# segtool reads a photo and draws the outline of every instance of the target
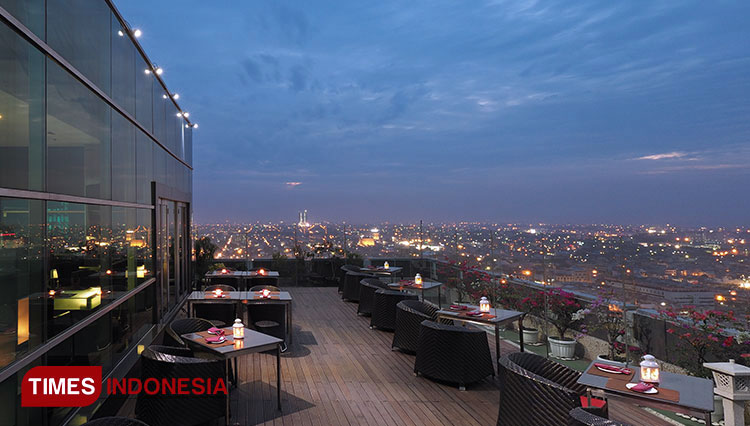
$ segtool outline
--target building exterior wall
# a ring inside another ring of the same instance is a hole
[[[0,425],[61,425],[77,414],[71,408],[20,408],[20,381],[26,371],[36,365],[102,365],[104,376],[122,373],[117,369],[173,315],[190,286],[190,226],[192,190],[192,123],[181,115],[181,110],[112,3],[106,0],[0,0],[0,414]]]

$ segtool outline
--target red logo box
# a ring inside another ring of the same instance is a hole
[[[102,371],[102,366],[37,366],[28,371],[23,377],[22,386],[22,407],[83,407],[93,404],[99,397],[101,391]]]

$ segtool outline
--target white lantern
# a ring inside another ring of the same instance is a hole
[[[419,273],[417,273],[414,280],[416,286],[421,286],[423,282],[422,277]]]
[[[270,296],[270,290],[266,288],[262,290],[262,297],[265,298],[269,298]]]
[[[244,326],[241,320],[242,319],[237,318],[234,323],[232,327],[233,335],[234,339],[243,339],[244,337]]]
[[[658,384],[660,380],[660,372],[659,365],[656,360],[654,356],[650,355],[644,355],[643,360],[640,364],[641,378],[642,382],[650,383],[654,383]]]
[[[485,313],[489,313],[490,311],[490,303],[489,301],[486,297],[482,296],[479,303],[479,308],[480,312]]]
[[[213,293],[215,297],[220,298],[223,296],[223,291],[219,288],[215,288],[217,289],[213,290]]]
[[[384,269],[387,269],[385,270],[389,269],[389,263],[386,261],[384,264]]]

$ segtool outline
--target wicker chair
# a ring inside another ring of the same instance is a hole
[[[82,425],[83,426],[149,426],[149,425],[139,420],[131,418],[121,417],[103,417],[96,419],[92,420]]]
[[[196,317],[209,319],[215,325],[221,322],[223,326],[231,325],[237,317],[237,313],[234,304],[223,304],[203,303],[197,302],[192,306]],[[219,288],[223,292],[233,292],[237,290],[233,287],[228,285],[217,284],[208,286],[203,290],[206,292],[210,292]]]
[[[285,352],[287,348],[286,343],[286,306],[281,304],[248,304],[247,309],[248,317],[249,321],[257,331],[284,340],[282,347],[282,352]]]
[[[608,419],[593,413],[599,409],[577,407],[569,412],[568,426],[631,426],[628,424],[619,422]]]
[[[424,376],[435,380],[458,384],[460,390],[465,390],[466,385],[480,381],[487,377],[495,374],[492,361],[486,332],[478,329],[446,324],[426,320],[421,323],[414,369],[415,374]]]
[[[500,401],[497,425],[505,425],[528,424],[553,426],[567,424],[570,410],[581,406],[581,397],[585,395],[586,387],[577,383],[581,373],[558,363],[529,352],[518,352],[504,355],[500,361],[501,367],[499,372],[500,386]],[[600,415],[606,416],[606,406],[600,409]]]
[[[338,289],[339,293],[342,293],[344,288],[345,282],[345,277],[348,272],[357,272],[357,273],[361,272],[361,268],[355,265],[343,265],[339,270],[337,275],[338,279]]]
[[[431,303],[414,300],[403,300],[396,305],[396,314],[395,331],[391,349],[397,348],[405,352],[414,354],[417,350],[421,324],[424,320],[437,321],[437,312],[439,308]]]
[[[260,287],[264,287],[268,288],[277,286],[279,281],[277,277],[261,276],[250,277],[248,286],[252,288]]]
[[[194,425],[204,423],[225,416],[227,395],[222,394],[186,395],[166,395],[162,394],[150,395],[142,391],[137,397],[135,410],[137,418],[152,426],[169,425]],[[186,349],[162,346],[151,346],[142,353],[141,362],[141,379],[154,378],[161,383],[162,379],[201,378],[207,381],[211,379],[211,389],[220,380],[225,380],[225,361],[191,357],[187,355]]]
[[[236,288],[230,285],[220,284],[213,284],[215,285],[210,285],[205,288],[204,290],[205,292],[209,292],[218,289],[222,290],[222,292],[238,291],[236,289]]]
[[[187,346],[180,336],[184,334],[202,331],[205,331],[214,326],[209,320],[201,318],[186,318],[182,319],[177,319],[171,322],[165,331],[164,339],[164,343],[170,346],[183,347]]]
[[[365,316],[371,316],[373,307],[375,292],[380,289],[388,289],[388,286],[377,278],[365,278],[360,281],[359,304],[357,314]]]
[[[342,299],[346,301],[357,303],[359,302],[360,285],[360,281],[365,278],[375,278],[372,275],[358,272],[347,272],[345,276],[344,289],[343,287]]]
[[[387,290],[381,289],[376,291],[374,296],[370,328],[372,329],[376,328],[389,331],[393,331],[396,326],[396,305],[403,300],[418,300],[418,296],[413,294],[392,290]]]

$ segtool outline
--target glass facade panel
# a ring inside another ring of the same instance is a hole
[[[4,24],[0,22],[0,89],[0,187],[35,190],[43,190],[44,152],[44,56]]]
[[[137,51],[127,35],[127,30],[121,26],[119,22],[113,14],[112,22],[112,99],[132,116],[136,117],[136,59]]]
[[[17,19],[37,36],[44,40],[45,38],[44,30],[45,8],[45,0],[0,0],[0,6],[12,14]]]
[[[154,82],[153,99],[153,130],[152,134],[165,146],[169,146],[166,134],[166,127],[167,129],[166,118],[167,104],[172,102],[164,98],[166,94],[158,83]]]
[[[47,43],[68,62],[105,93],[110,94],[111,44],[111,12],[105,1],[97,0],[55,0],[47,2]]]
[[[141,56],[137,54],[136,59],[135,79],[136,77],[136,117],[139,123],[149,132],[153,132],[153,106],[152,101],[154,82],[153,75],[144,73],[149,68]]]
[[[2,286],[0,293],[0,369],[14,361],[21,355],[40,345],[43,341],[44,305],[45,300],[44,251],[44,215],[43,201],[6,198],[0,198],[0,282]]]
[[[54,336],[87,316],[116,297],[114,292],[111,249],[112,243],[112,208],[108,206],[101,206],[49,201],[47,205],[47,235],[48,239],[50,288],[57,293],[48,300],[48,335]]]
[[[105,199],[109,199],[111,194],[110,181],[110,107],[52,61],[47,62],[47,156],[47,188],[50,192]]]
[[[136,163],[137,181],[137,202],[143,204],[152,204],[151,183],[154,179],[154,155],[155,143],[149,137],[138,129],[136,136],[137,145],[136,148],[137,159]]]
[[[117,112],[113,111],[112,116],[112,200],[131,202],[136,202],[136,153],[135,136],[136,130],[134,125],[123,117]]]
[[[186,124],[183,126],[184,132],[184,140],[185,160],[188,164],[192,166],[193,162],[193,158],[192,135],[192,127]]]

